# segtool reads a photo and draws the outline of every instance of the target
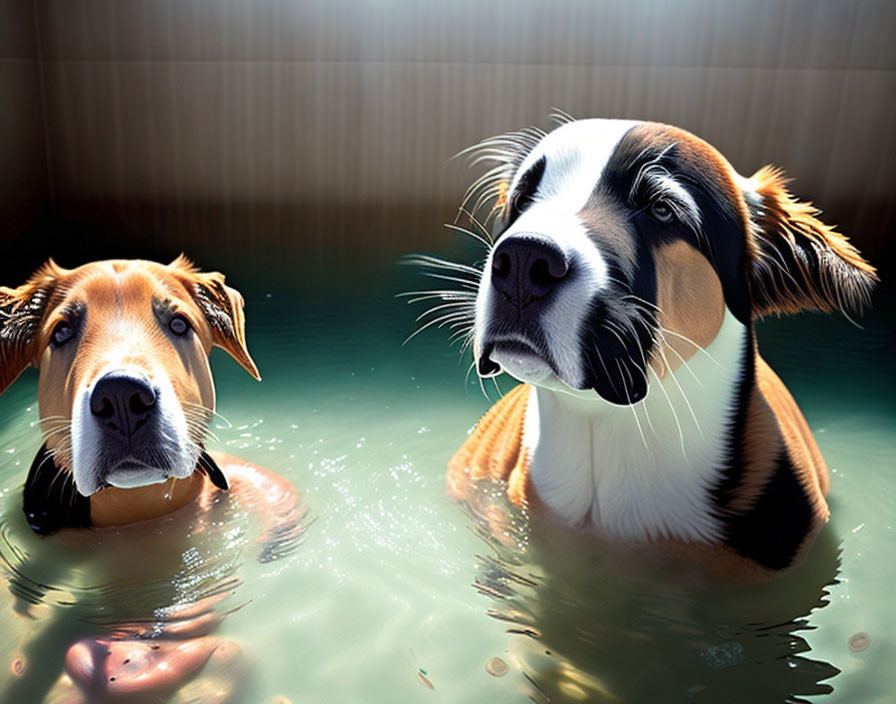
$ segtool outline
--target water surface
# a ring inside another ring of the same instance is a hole
[[[861,330],[841,319],[810,315],[762,323],[759,334],[761,351],[795,394],[832,469],[831,520],[806,565],[779,582],[746,589],[688,586],[674,575],[654,575],[614,559],[592,542],[501,506],[509,518],[507,538],[499,543],[484,532],[476,516],[449,501],[444,492],[444,465],[489,403],[442,331],[429,330],[402,347],[418,313],[393,294],[427,285],[416,273],[390,265],[347,291],[325,283],[302,284],[303,292],[267,290],[262,282],[244,287],[250,347],[265,379],[258,385],[220,351],[212,354],[219,402],[215,447],[266,466],[293,481],[311,512],[299,549],[274,561],[257,560],[254,516],[231,506],[211,529],[198,533],[177,518],[140,530],[112,531],[73,546],[59,535],[41,540],[30,533],[19,511],[21,485],[38,445],[35,373],[27,373],[3,396],[0,426],[0,568],[12,593],[0,595],[0,654],[24,662],[23,675],[0,667],[0,701],[38,701],[59,673],[66,644],[130,619],[163,618],[165,607],[209,598],[222,623],[217,634],[238,640],[254,660],[247,701],[396,702],[523,702],[527,701],[886,702],[896,690],[896,617],[891,594],[896,575],[892,551],[896,516],[894,339],[889,298],[881,294]],[[510,666],[502,678],[489,673],[485,665],[498,656]],[[870,645],[857,653],[848,646],[853,634],[867,633]],[[505,392],[514,384],[507,377],[497,382]]]

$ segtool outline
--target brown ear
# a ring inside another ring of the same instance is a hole
[[[744,187],[753,225],[751,235],[753,254],[750,277],[754,313],[758,315],[795,313],[804,310],[839,311],[847,315],[852,311],[858,311],[869,302],[871,290],[878,279],[874,267],[867,263],[846,237],[816,218],[819,213],[811,204],[797,201],[786,188],[787,180],[781,170],[767,165],[754,174]]]
[[[29,364],[37,364],[39,353],[36,347],[39,332],[47,310],[49,302],[58,280],[66,271],[50,259],[30,277],[26,283],[16,288],[0,287],[0,393],[6,390]]]
[[[248,351],[245,336],[244,302],[240,293],[234,289],[225,285],[225,276],[219,272],[202,273],[182,254],[168,266],[182,276],[194,300],[204,315],[211,331],[213,343],[226,351],[248,372],[257,380],[262,379]]]

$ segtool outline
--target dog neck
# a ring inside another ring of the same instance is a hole
[[[160,517],[176,510],[194,501],[201,492],[207,480],[200,471],[195,471],[186,479],[173,479],[160,484],[124,489],[113,487],[108,487],[90,496],[90,524],[95,527],[104,527],[127,524]]]
[[[64,528],[103,527],[122,525],[155,518],[168,514],[194,501],[209,483],[222,490],[229,489],[228,481],[211,456],[205,450],[200,454],[195,472],[183,479],[173,479],[163,483],[127,489],[108,487],[86,497],[77,491],[71,472],[57,467],[46,446],[42,446],[35,457],[23,490],[23,508],[31,529],[40,534],[48,534]]]
[[[559,391],[532,387],[526,413],[523,444],[530,453],[530,477],[539,500],[566,522],[610,538],[637,542],[670,539],[711,543],[720,540],[723,528],[712,503],[712,489],[721,480],[730,450],[728,443],[731,422],[740,394],[740,383],[753,360],[749,330],[727,311],[721,329],[707,350],[698,352],[674,372],[669,371],[661,382],[653,375],[647,398],[632,406],[616,406],[599,399],[587,399]]]

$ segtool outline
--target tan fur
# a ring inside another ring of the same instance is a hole
[[[721,284],[712,266],[700,252],[684,241],[678,241],[659,248],[655,253],[657,285],[657,304],[660,311],[660,323],[666,331],[662,343],[662,354],[651,360],[661,379],[667,371],[674,371],[702,348],[706,348],[715,338],[724,320],[725,303]]]
[[[731,205],[731,213],[746,228],[749,217],[735,174],[726,158],[714,147],[690,132],[675,126],[657,123],[645,123],[632,128],[630,135],[637,138],[645,147],[658,145],[662,148],[670,144],[675,144],[676,160],[689,164],[694,172],[703,175],[703,185],[715,190],[723,201]]]
[[[31,333],[0,344],[3,366],[0,392],[31,362],[40,368],[38,395],[42,429],[57,466],[70,471],[70,434],[56,430],[70,425],[76,391],[94,380],[110,359],[142,369],[150,378],[159,375],[167,376],[182,406],[199,414],[213,411],[216,396],[207,357],[213,346],[221,346],[255,377],[260,378],[246,347],[241,295],[225,285],[221,273],[200,273],[186,258],[180,257],[167,266],[153,262],[114,260],[91,263],[68,271],[49,261],[22,287],[0,289],[0,306],[9,321],[34,307],[38,320],[27,328]],[[99,526],[143,520],[170,512],[194,499],[204,487],[204,478],[196,473],[186,479],[132,489],[106,488],[90,496],[92,522]],[[178,345],[176,353],[156,314],[159,302],[188,319],[196,335],[191,346]],[[84,308],[77,347],[50,348],[51,333],[71,305]]]
[[[812,504],[817,520],[822,523],[828,519],[828,509],[824,498],[830,485],[826,465],[802,413],[783,383],[760,356],[756,355],[756,385],[749,401],[744,450],[746,469],[744,480],[730,506],[731,510],[742,511],[750,507],[771,474],[776,457],[784,450],[793,464],[798,478]]]
[[[36,337],[38,333],[37,326],[40,320],[44,316],[58,279],[67,272],[50,259],[30,277],[26,283],[16,288],[0,286],[0,330],[3,334],[0,338],[0,394],[31,364],[37,365],[37,357],[42,342]]]
[[[784,384],[762,358],[756,355],[756,376],[758,389],[776,420],[786,445],[789,457],[794,464],[797,476],[815,507],[826,521],[828,513],[824,500],[829,486],[829,481],[826,464],[802,413]]]
[[[90,497],[91,525],[97,527],[105,527],[128,524],[151,519],[173,512],[193,502],[202,493],[216,490],[210,482],[201,474],[194,472],[191,476],[181,480],[170,480],[164,483],[129,489],[109,487],[98,492]]]
[[[761,200],[751,238],[756,248],[753,281],[772,301],[755,311],[758,315],[795,313],[809,309],[827,312],[857,310],[867,304],[870,286],[877,278],[875,267],[866,262],[846,237],[817,218],[819,211],[810,203],[797,201],[786,188],[787,180],[782,170],[766,165],[749,179]],[[803,238],[824,262],[818,269],[810,270],[804,257],[797,252],[797,238]],[[787,267],[786,274],[782,270],[781,248],[792,250],[794,264]],[[777,273],[780,281],[776,283],[773,275]]]
[[[471,483],[487,479],[507,482],[508,497],[515,505],[526,505],[527,499],[529,460],[522,448],[523,427],[530,388],[528,384],[521,384],[508,393],[490,409],[477,424],[467,440],[449,462],[447,476],[447,489],[454,498],[463,498],[468,495]]]

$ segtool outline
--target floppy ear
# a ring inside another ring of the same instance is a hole
[[[0,287],[0,393],[6,390],[28,365],[37,363],[38,353],[36,346],[37,337],[58,278],[67,272],[50,259],[30,277],[26,283],[16,288]]]
[[[752,222],[752,260],[749,274],[754,313],[758,315],[795,313],[804,310],[839,311],[847,315],[852,311],[859,311],[868,301],[877,277],[874,267],[867,263],[846,237],[816,218],[819,213],[811,204],[797,201],[786,188],[787,180],[781,170],[766,165],[745,183],[745,194]]]
[[[244,302],[240,293],[234,289],[225,285],[225,276],[217,272],[204,273],[199,271],[183,254],[168,266],[182,276],[194,300],[204,315],[211,331],[213,343],[226,351],[248,372],[257,380],[261,379],[259,372],[248,351],[245,336]]]

